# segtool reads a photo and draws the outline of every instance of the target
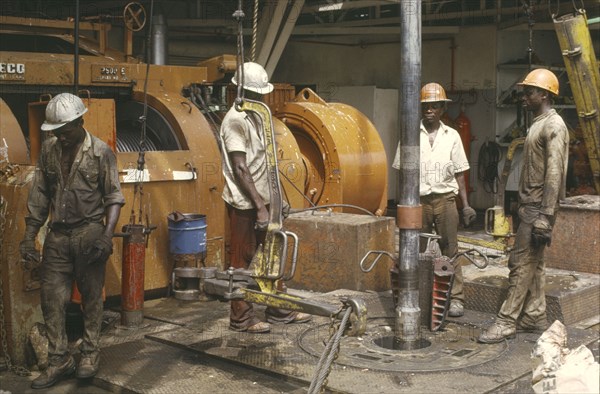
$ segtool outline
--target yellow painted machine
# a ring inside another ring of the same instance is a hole
[[[226,86],[235,68],[235,56],[222,56],[192,67],[142,64],[132,56],[132,31],[125,29],[124,51],[116,51],[108,47],[111,24],[80,21],[79,28],[83,33],[77,41],[73,36],[73,21],[52,21],[2,16],[0,23],[0,147],[5,147],[6,158],[0,157],[0,193],[4,200],[0,270],[3,309],[10,352],[17,363],[24,363],[23,345],[32,324],[40,320],[38,272],[21,264],[18,248],[24,229],[27,197],[35,163],[45,136],[40,129],[47,101],[55,94],[73,90],[75,85],[89,110],[84,117],[86,127],[116,150],[118,167],[126,203],[122,211],[118,229],[132,221],[157,227],[149,237],[145,257],[145,291],[163,296],[170,282],[175,263],[169,252],[167,215],[174,211],[207,215],[207,252],[202,265],[226,269],[227,218],[222,198],[221,153],[214,134],[219,126],[218,117],[195,105],[196,92],[211,92],[226,107]],[[272,109],[283,192],[293,208],[329,204],[346,205],[334,209],[352,211],[347,205],[355,205],[380,216],[387,206],[387,165],[383,145],[373,125],[363,114],[346,105],[326,103],[310,90],[305,90],[295,97],[290,85],[276,85],[277,89],[266,100]],[[121,239],[115,237],[113,254],[108,264],[105,288],[107,296],[119,296],[121,291]],[[141,118],[145,113],[147,130],[143,171],[138,170]],[[74,62],[73,50],[76,43],[79,50],[78,62]],[[43,230],[37,241],[43,242]]]

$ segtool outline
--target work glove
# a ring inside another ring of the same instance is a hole
[[[112,238],[102,235],[100,238],[96,239],[90,248],[84,253],[87,257],[88,264],[102,263],[106,262],[108,258],[112,253],[113,249]]]
[[[532,244],[535,246],[542,246],[547,244],[549,247],[551,243],[552,227],[549,220],[545,215],[541,214],[535,220],[532,225],[533,226],[532,233]]]
[[[465,227],[468,227],[475,221],[476,217],[476,212],[473,208],[469,206],[470,207],[466,207],[462,210],[463,218],[464,223]]]
[[[36,247],[35,239],[26,238],[21,241],[19,248],[22,259],[26,262],[30,262],[39,263],[40,259],[40,253]]]
[[[269,221],[256,221],[255,224],[255,230],[260,231],[267,231],[268,229]]]

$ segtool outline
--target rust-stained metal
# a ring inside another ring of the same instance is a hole
[[[307,88],[301,91],[293,101],[277,106],[273,115],[281,120],[293,134],[298,144],[307,173],[307,179],[303,192],[315,205],[334,204],[350,204],[362,207],[378,215],[383,215],[387,206],[387,167],[385,151],[379,135],[370,121],[353,107],[339,103],[327,103],[311,90]],[[302,206],[291,206],[297,208],[311,206],[306,201]]]
[[[139,201],[134,201],[134,183],[138,175],[145,181],[143,201],[150,222],[159,224],[155,236],[150,239],[146,259],[145,290],[167,287],[173,267],[168,251],[168,235],[166,213],[175,210],[208,214],[208,251],[205,263],[209,266],[223,266],[226,215],[223,202],[220,195],[223,187],[220,164],[220,152],[207,120],[199,110],[189,105],[187,99],[181,95],[182,87],[194,83],[204,83],[207,79],[207,69],[202,67],[164,66],[150,65],[148,77],[148,104],[168,126],[179,149],[145,152],[146,168],[143,174],[137,173],[137,152],[117,152],[117,164],[127,205],[123,207],[119,226],[126,225],[131,211],[138,208]],[[128,62],[124,54],[107,48],[103,57],[96,41],[81,40],[82,48],[92,55],[82,53],[80,57],[79,86],[90,91],[80,93],[89,110],[84,118],[86,128],[114,148],[119,137],[116,111],[123,106],[123,100],[141,105],[144,101],[143,89],[146,76],[146,64]],[[48,54],[41,57],[39,53],[21,52],[0,52],[1,63],[12,64],[11,73],[1,74],[0,81],[4,92],[17,96],[28,89],[35,91],[35,86],[43,86],[41,99],[31,100],[32,95],[21,95],[25,101],[19,104],[13,101],[11,105],[21,105],[20,112],[29,105],[29,130],[25,131],[31,142],[31,160],[24,154],[15,155],[16,164],[34,164],[45,136],[40,133],[39,127],[44,119],[45,102],[54,94],[70,90],[73,83],[73,56],[68,54]],[[106,291],[108,296],[120,295],[121,291],[121,240],[115,240],[115,252],[107,264]],[[41,32],[56,32],[56,23],[35,19],[3,18],[0,22],[0,31],[4,34],[17,30],[14,25],[19,23],[28,27],[18,30],[24,33],[31,32],[39,28]],[[8,125],[16,110],[2,106],[2,125]],[[22,149],[23,141],[9,144],[9,155]],[[107,89],[116,93],[115,97],[97,97]],[[72,43],[72,36],[61,34],[55,36]],[[67,26],[73,27],[73,23],[61,22],[59,27],[68,30]],[[83,29],[100,27],[83,23]],[[22,221],[24,213],[11,219]],[[28,199],[26,191],[21,199]]]
[[[431,294],[431,307],[430,311],[431,315],[430,326],[430,331],[437,331],[443,323],[448,313],[451,292],[454,274],[454,269],[450,259],[445,256],[441,256],[434,259],[433,264],[433,276]]]
[[[207,81],[215,81],[223,79],[227,74],[233,74],[236,70],[236,59],[235,55],[227,54],[216,57],[214,57],[198,63],[197,66],[206,68],[207,76]]]
[[[79,93],[89,110],[84,116],[85,128],[106,142],[116,151],[118,172],[126,201],[118,226],[127,225],[131,216],[158,226],[148,241],[145,257],[144,291],[167,288],[176,264],[169,253],[167,213],[175,211],[205,214],[207,219],[207,253],[204,266],[224,269],[227,215],[221,195],[223,188],[220,149],[213,133],[219,124],[210,124],[204,113],[182,94],[188,86],[215,84],[235,68],[230,57],[226,55],[201,67],[145,65],[132,56],[132,33],[124,31],[124,52],[108,48],[106,35],[111,25],[82,22],[79,29],[95,32],[99,38],[79,37]],[[369,120],[353,108],[342,104],[327,104],[311,91],[304,91],[291,106],[282,103],[293,99],[294,86],[282,84],[265,100],[271,108],[280,107],[283,115],[272,122],[277,142],[276,158],[281,170],[284,194],[293,207],[332,203],[355,204],[381,216],[387,205],[387,168],[385,152],[378,134]],[[21,172],[0,183],[0,190],[12,190],[5,196],[11,205],[20,204],[18,209],[9,209],[8,220],[14,226],[10,256],[3,244],[1,264],[18,257],[18,244],[23,233],[27,196],[37,158],[46,135],[40,131],[47,101],[55,94],[72,90],[75,84],[73,54],[1,51],[0,83],[3,100],[7,94],[11,99],[0,102],[2,131],[9,130],[11,141],[7,140],[9,159],[22,167]],[[74,44],[72,21],[51,22],[38,19],[4,18],[0,18],[0,34],[43,35]],[[122,295],[122,239],[114,239],[114,254],[107,263],[105,290],[108,297]],[[13,264],[19,282],[9,281],[16,305],[26,304],[37,311],[36,319],[40,320],[37,291],[28,291],[36,300],[25,300],[22,266]],[[146,102],[148,106],[147,129],[154,134],[144,153],[144,170],[138,170],[142,110]],[[11,312],[10,319],[28,329],[32,323],[26,313]],[[135,185],[143,181],[143,193],[135,193]],[[16,355],[23,356],[23,347],[19,345]],[[20,332],[14,340],[22,344]],[[28,153],[25,136],[32,147]]]
[[[307,170],[304,164],[299,146],[290,129],[279,119],[273,117],[273,122],[277,147],[277,159],[279,166],[279,171],[280,179],[283,190],[284,197],[291,207],[301,207],[305,205],[307,200],[303,193],[307,177]]]
[[[415,229],[417,230],[422,228],[422,205],[413,206],[397,205],[397,215],[396,220],[397,226],[401,229]]]
[[[394,236],[395,228],[394,219],[389,217],[378,218],[366,215],[334,212],[327,213],[319,212],[301,212],[292,214],[285,220],[285,228],[297,234],[300,240],[298,252],[298,265],[296,274],[287,284],[293,288],[324,292],[345,289],[361,291],[387,291],[390,287],[389,270],[394,263],[388,258],[381,259],[367,274],[361,269],[360,262],[368,251],[379,251],[394,252]],[[369,262],[376,258],[376,256],[370,256]],[[366,261],[363,266],[370,265]]]
[[[144,287],[145,257],[145,252],[148,236],[153,228],[138,224],[127,224],[122,229],[123,233],[118,235],[123,236],[122,270],[121,311],[121,325],[128,327],[137,327],[141,325],[143,321]]]
[[[0,182],[0,194],[4,197],[7,204],[6,219],[4,227],[4,235],[0,249],[0,256],[2,267],[3,298],[0,302],[4,302],[4,316],[6,325],[8,346],[13,362],[17,365],[26,365],[25,348],[29,331],[33,324],[43,320],[40,304],[40,295],[39,290],[28,288],[31,284],[28,272],[22,264],[19,249],[19,244],[25,229],[25,222],[22,218],[26,215],[27,211],[26,205],[29,185],[34,176],[34,168],[29,166],[22,166],[20,171],[13,176]],[[38,237],[38,246],[43,243],[45,232],[43,228]]]
[[[4,100],[0,98],[0,147],[5,147],[5,143],[6,143],[8,155],[8,160],[12,163],[26,163],[28,160],[28,154],[26,142],[20,126],[16,118]]]

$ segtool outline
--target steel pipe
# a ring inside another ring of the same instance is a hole
[[[400,2],[401,36],[401,58],[400,65],[401,79],[400,92],[401,96],[400,123],[400,142],[399,201],[398,210],[402,207],[419,207],[419,173],[420,153],[419,138],[420,112],[419,93],[421,82],[421,0],[407,0]],[[419,230],[414,228],[400,228],[397,268],[399,273],[399,298],[396,310],[395,336],[396,340],[402,342],[404,349],[411,349],[416,347],[420,341],[420,318],[418,268],[419,244]]]

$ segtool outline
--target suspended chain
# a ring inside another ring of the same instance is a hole
[[[4,355],[5,363],[8,371],[12,372],[20,376],[30,376],[31,372],[24,367],[13,365],[8,350],[5,316],[4,315],[4,300],[2,274],[2,264],[0,264],[0,331],[2,351]],[[3,196],[0,195],[0,244],[2,246],[4,239],[7,205],[6,201]]]
[[[237,67],[237,94],[236,101],[239,105],[244,96],[243,90],[244,80],[244,66],[243,68],[244,60],[243,31],[243,20],[245,16],[242,7],[242,0],[238,0],[238,9],[233,13],[233,17],[237,22],[238,25],[237,42],[236,63]]]
[[[329,330],[333,332],[332,333],[323,353],[315,369],[314,375],[308,390],[308,394],[314,394],[321,393],[326,385],[327,379],[330,373],[334,361],[338,355],[341,338],[348,324],[352,309],[351,307],[347,307],[344,312],[343,318],[339,324],[337,331],[333,330],[335,319],[332,319],[332,323]]]
[[[258,18],[259,0],[255,0],[254,4],[253,15],[253,25],[252,34],[251,57],[251,61],[255,62],[256,58],[257,35],[258,27]]]

